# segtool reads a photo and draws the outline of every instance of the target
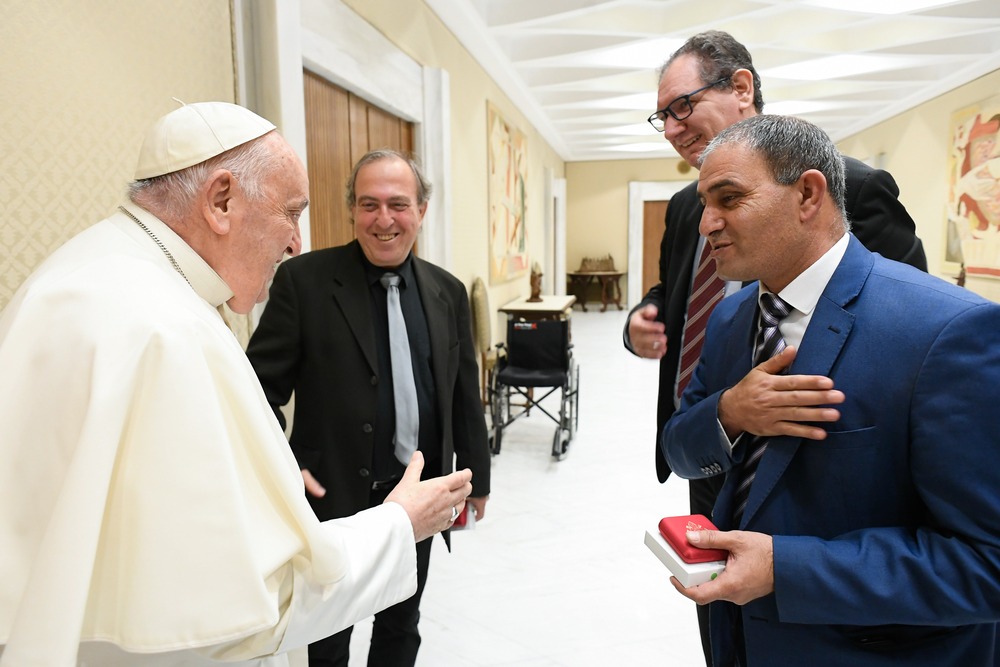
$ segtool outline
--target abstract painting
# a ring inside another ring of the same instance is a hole
[[[952,115],[947,220],[946,260],[963,264],[968,274],[1000,277],[1000,97],[995,97],[959,111]]]
[[[489,224],[490,284],[509,281],[526,273],[528,269],[525,222],[526,204],[525,188],[527,169],[526,139],[524,134],[504,120],[492,104],[487,103],[488,120]]]

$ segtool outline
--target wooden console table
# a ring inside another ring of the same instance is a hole
[[[525,298],[520,298],[510,302],[498,309],[500,313],[505,313],[510,318],[529,320],[550,319],[563,319],[569,316],[572,306],[576,299],[573,295],[543,295],[539,302],[530,302]]]
[[[611,271],[592,271],[584,272],[579,271],[575,272],[567,272],[571,288],[576,287],[578,300],[584,312],[586,312],[586,294],[587,286],[592,282],[596,281],[600,283],[602,307],[600,312],[605,312],[609,303],[614,303],[620,311],[624,309],[621,303],[621,291],[619,282],[624,273]]]

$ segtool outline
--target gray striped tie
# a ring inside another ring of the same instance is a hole
[[[775,294],[765,292],[760,295],[760,323],[755,345],[753,364],[755,366],[780,353],[786,345],[777,325],[789,314],[791,307]],[[740,472],[741,479],[735,495],[734,525],[738,526],[747,503],[750,488],[754,479],[759,462],[767,446],[767,437],[754,435],[745,446],[747,450]]]

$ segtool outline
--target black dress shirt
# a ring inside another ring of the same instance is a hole
[[[380,280],[385,273],[395,273],[400,276],[400,300],[409,341],[418,401],[419,421],[418,448],[425,455],[425,470],[436,470],[438,466],[440,434],[436,406],[429,331],[410,256],[400,267],[390,270],[374,266],[361,253],[371,299],[378,360],[377,419],[374,428],[373,472],[375,481],[389,480],[402,475],[405,467],[396,458],[394,453],[395,413],[387,312],[387,293]]]

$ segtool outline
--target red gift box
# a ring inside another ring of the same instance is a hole
[[[471,504],[466,502],[462,512],[458,516],[452,525],[450,530],[467,530],[474,529],[476,521],[476,516],[475,511]]]
[[[725,570],[728,552],[718,549],[699,549],[687,543],[686,534],[689,530],[716,529],[706,517],[699,515],[664,518],[659,524],[659,530],[646,530],[644,543],[657,558],[663,563],[683,587],[693,586],[708,582],[714,579]]]
[[[659,523],[659,531],[678,555],[687,563],[700,563],[716,561],[725,561],[728,556],[728,551],[720,549],[703,549],[692,545],[687,541],[686,533],[690,531],[713,530],[718,530],[707,517],[699,514],[695,515],[668,517],[662,518]]]

